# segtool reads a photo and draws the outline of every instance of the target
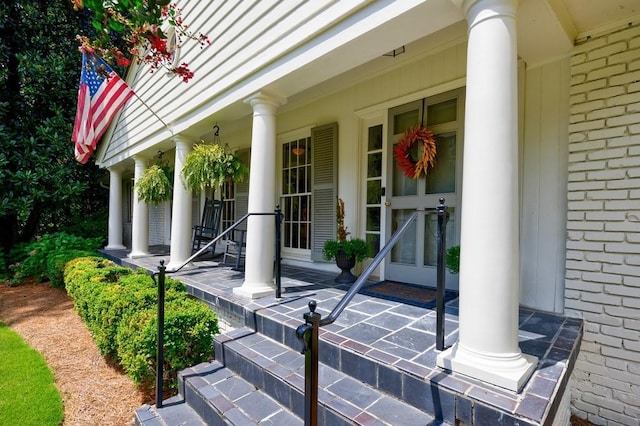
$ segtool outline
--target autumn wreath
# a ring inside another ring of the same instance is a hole
[[[394,157],[397,165],[405,175],[413,179],[421,178],[422,174],[426,175],[431,168],[433,168],[436,155],[436,142],[433,133],[428,129],[417,124],[416,126],[406,131],[398,143],[394,148]],[[419,142],[423,143],[420,158],[416,161],[412,156],[412,148]]]

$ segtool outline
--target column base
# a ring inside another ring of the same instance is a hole
[[[275,294],[275,288],[272,284],[260,283],[250,283],[244,282],[242,286],[233,289],[233,293],[242,296],[254,299],[270,296]]]
[[[174,262],[170,261],[166,266],[166,271],[169,272],[175,272],[175,270],[181,266],[185,262],[183,261],[178,261]],[[190,262],[181,269],[181,271],[187,270],[196,268],[194,264]]]
[[[131,251],[127,256],[129,258],[137,258],[149,256],[149,253],[143,252],[141,251],[135,252]]]
[[[490,354],[471,351],[457,343],[437,356],[437,366],[516,392],[520,390],[528,380],[535,369],[538,361],[536,357],[521,353],[505,354]]]
[[[123,245],[115,244],[110,244],[112,245],[108,245],[103,248],[105,250],[123,250],[127,248]]]

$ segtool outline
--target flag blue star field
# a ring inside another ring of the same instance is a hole
[[[96,147],[97,143],[106,130],[113,118],[134,93],[124,81],[100,58],[83,52],[80,84],[78,94],[77,109],[71,141],[75,142],[75,158],[82,164],[86,163]]]

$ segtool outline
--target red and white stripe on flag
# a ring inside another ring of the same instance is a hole
[[[80,84],[78,94],[77,109],[72,136],[72,140],[75,144],[75,159],[83,164],[88,161],[98,142],[114,117],[134,93],[122,79],[100,58],[83,53],[83,59]],[[99,74],[96,70],[97,65],[105,72]]]

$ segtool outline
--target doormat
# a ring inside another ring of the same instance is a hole
[[[434,308],[436,305],[436,288],[428,287],[393,281],[382,281],[370,285],[360,290],[359,294],[367,295],[406,304],[426,308]],[[445,303],[457,297],[459,293],[449,290],[445,290]]]

